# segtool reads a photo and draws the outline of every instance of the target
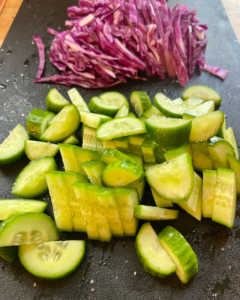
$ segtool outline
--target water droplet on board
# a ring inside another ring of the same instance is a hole
[[[12,50],[8,50],[6,53],[6,55],[8,55],[12,54]]]
[[[6,89],[6,85],[0,84],[0,89],[4,89],[2,90]]]

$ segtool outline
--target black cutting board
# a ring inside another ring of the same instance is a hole
[[[113,239],[110,243],[103,243],[96,241],[88,241],[86,258],[77,272],[68,278],[57,281],[51,281],[41,280],[31,275],[23,268],[18,260],[11,264],[0,259],[0,300],[21,299],[49,300],[84,299],[142,299],[146,300],[165,299],[182,299],[186,300],[201,299],[240,299],[240,281],[239,277],[240,255],[240,205],[238,205],[237,215],[234,228],[230,230],[209,220],[203,219],[200,223],[180,209],[180,219],[171,222],[153,223],[154,229],[159,230],[169,224],[177,228],[187,239],[196,253],[199,261],[199,273],[186,285],[181,284],[176,274],[164,280],[152,277],[146,273],[137,259],[134,244],[134,238]],[[67,14],[66,10],[68,6],[77,5],[77,0],[66,1],[62,0],[25,0],[0,51],[0,143],[4,140],[17,123],[25,124],[28,113],[35,107],[45,109],[45,97],[50,88],[57,86],[53,84],[34,84],[33,80],[36,76],[38,65],[38,58],[37,49],[32,39],[32,35],[40,35],[48,51],[53,37],[47,34],[47,27],[51,27],[57,30],[63,30]],[[197,84],[208,85],[218,90],[222,95],[223,100],[221,108],[227,116],[227,126],[232,126],[236,133],[237,140],[240,141],[239,114],[239,96],[240,92],[239,69],[240,48],[220,0],[203,0],[194,2],[187,0],[190,9],[197,9],[201,22],[208,24],[209,41],[206,55],[208,64],[225,68],[230,71],[227,79],[223,81],[205,72],[201,76],[195,75],[188,85]],[[173,99],[179,97],[183,90],[177,82],[173,83],[171,79],[161,80],[157,78],[152,78],[145,83],[138,81],[130,81],[125,85],[116,86],[113,90],[117,90],[129,97],[131,90],[145,90],[151,98],[158,92],[162,92]],[[11,190],[14,180],[19,172],[28,162],[26,158],[15,164],[0,167],[0,198],[11,198]],[[104,90],[92,90],[78,89],[87,101],[94,95],[98,95]],[[62,234],[63,239],[87,239],[85,234],[76,233],[74,234]],[[48,61],[44,76],[56,73],[54,67]],[[143,203],[153,203],[152,197],[147,189]],[[58,86],[57,88],[67,97],[67,86]],[[49,203],[47,213],[52,214],[51,202],[48,195],[44,197]],[[62,169],[61,158],[57,156],[59,169]],[[168,4],[172,7],[177,1],[170,0]]]

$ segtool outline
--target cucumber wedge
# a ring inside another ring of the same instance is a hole
[[[16,246],[12,246],[8,247],[0,247],[0,257],[7,261],[8,262],[12,263],[13,262],[18,258],[18,247]]]
[[[101,156],[100,160],[107,164],[111,164],[111,163],[120,161],[124,162],[137,166],[139,166],[139,164],[127,154],[125,154],[116,149],[106,149]]]
[[[193,250],[186,240],[182,235],[182,234],[172,227],[167,225],[158,235],[158,239],[161,245],[166,251],[173,261],[177,267],[176,272],[177,276],[178,276],[182,283],[187,283],[194,275],[198,273],[198,260]]]
[[[144,141],[149,135],[146,133],[144,134],[133,135],[129,136],[129,140],[131,149],[131,153],[138,155],[143,156],[143,152],[142,151],[141,146]]]
[[[196,107],[185,111],[185,113],[183,115],[183,119],[187,118],[186,117],[186,114],[192,116],[192,118],[198,116],[206,114],[214,111],[215,109],[215,102],[213,101],[208,101],[201,104]]]
[[[236,159],[239,160],[239,152],[238,147],[235,136],[234,132],[232,128],[233,127],[229,127],[226,131],[225,136],[226,141],[230,143],[232,146],[234,150]]]
[[[200,85],[194,85],[185,89],[181,96],[183,100],[186,100],[192,97],[197,97],[205,101],[214,101],[216,105],[220,106],[221,104],[221,96],[217,91],[212,88],[206,86]]]
[[[177,148],[169,150],[165,152],[164,156],[166,160],[167,161],[168,161],[181,155],[188,152],[192,157],[192,149],[190,144],[188,143],[185,144]]]
[[[156,206],[159,207],[173,207],[173,203],[170,201],[168,201],[164,199],[159,196],[152,190],[151,189],[152,193]]]
[[[70,104],[69,101],[68,101],[58,92],[56,88],[52,89],[51,89],[47,95],[46,100],[46,106],[47,110],[52,112],[55,113],[59,113],[66,105]]]
[[[144,157],[144,161],[147,163],[154,163],[156,162],[154,148],[154,143],[149,136],[143,142],[141,145],[141,149]]]
[[[145,173],[146,174],[146,178],[150,186],[158,196],[175,203],[186,201],[190,196],[193,190],[194,182],[194,174],[192,164],[191,157],[188,152],[167,162],[154,166],[148,168]]]
[[[56,280],[61,278],[65,278],[69,276],[77,270],[83,259],[85,255],[86,251],[86,241],[51,241],[38,244],[24,245],[19,247],[19,258],[21,263],[25,269],[35,276],[41,278],[51,280]]]
[[[42,157],[38,159],[33,161],[32,161],[20,172],[13,185],[12,194],[19,197],[28,198],[33,198],[40,197],[48,191],[45,172],[48,171],[52,171],[57,170],[57,166],[54,158],[50,157]]]
[[[46,156],[53,157],[57,154],[59,149],[57,145],[44,142],[26,140],[25,143],[25,153],[29,160],[35,160],[41,157]]]
[[[110,121],[99,127],[96,133],[96,138],[100,141],[106,141],[110,140],[124,136],[128,136],[130,135],[146,133],[146,128],[143,122],[136,118],[128,117],[124,117],[120,118],[117,118]]]
[[[124,117],[128,116],[129,110],[129,106],[125,104],[123,104],[115,116],[115,118]]]
[[[148,164],[144,164],[143,167],[144,170],[146,170],[150,167],[155,166],[159,163],[146,163]]]
[[[3,165],[15,162],[19,160],[23,157],[25,153],[24,149],[25,141],[29,139],[29,137],[27,132],[25,128],[20,124],[18,124],[11,132],[7,138],[0,145],[0,165]]]
[[[162,163],[166,161],[165,157],[164,156],[164,155],[166,151],[166,149],[160,145],[158,145],[158,144],[154,142],[154,150],[155,158],[157,163]]]
[[[82,144],[82,148],[85,149],[90,150],[97,151],[97,142],[98,142],[96,138],[96,129],[90,127],[84,124],[83,123],[82,133],[83,131]]]
[[[103,124],[112,120],[111,117],[105,115],[92,113],[88,112],[81,112],[81,122],[86,125],[92,128],[98,129],[96,128],[98,128]]]
[[[203,173],[203,192],[202,203],[203,217],[208,218],[212,218],[213,205],[215,196],[215,193],[217,181],[217,171],[213,170],[204,170]]]
[[[238,196],[240,193],[240,162],[234,157],[228,154],[227,153],[227,157],[229,164],[230,168],[235,172],[236,180],[236,189]]]
[[[121,151],[131,152],[131,147],[130,143],[129,138],[127,135],[126,137],[122,137],[114,139],[114,143],[115,143],[117,149]]]
[[[135,218],[143,220],[152,221],[170,220],[179,218],[178,217],[179,211],[175,210],[173,210],[157,207],[147,206],[143,205],[139,205],[135,207],[134,214]]]
[[[129,104],[126,98],[123,94],[116,92],[106,92],[100,95],[99,96],[100,100],[96,103],[95,101],[95,106],[97,106],[99,110],[100,109],[101,109],[107,112],[106,115],[112,116],[116,115],[116,114],[123,104],[127,105],[129,108]]]
[[[153,105],[147,109],[143,112],[142,116],[147,119],[151,117],[153,115],[165,116]]]
[[[148,96],[146,92],[136,91],[135,91],[131,93],[130,98],[131,103],[138,117],[139,117],[143,114],[144,110],[148,109],[152,106],[151,101]]]
[[[123,154],[127,155],[128,156],[134,161],[136,162],[138,166],[140,166],[142,170],[144,170],[143,165],[143,157],[139,155],[136,154],[123,152]],[[133,164],[133,162],[130,163]]]
[[[139,200],[140,204],[142,200],[144,195],[146,183],[145,177],[141,182],[134,181],[125,186],[127,187],[136,189],[138,192]]]
[[[77,108],[80,113],[83,111],[87,112],[91,112],[90,111],[87,104],[86,103],[80,94],[76,89],[77,88],[73,88],[68,91],[68,94],[72,102]]]
[[[157,277],[164,278],[173,274],[176,270],[176,266],[168,254],[163,248],[160,244],[157,236],[150,224],[151,223],[146,223],[142,225],[137,236],[135,244],[137,255],[139,260],[143,266],[147,273]]]
[[[54,241],[59,239],[59,233],[54,222],[53,222],[52,218],[43,213],[28,212],[15,215],[9,218],[0,224],[0,247],[5,246],[22,245],[36,243],[41,243],[48,240]]]
[[[199,143],[190,143],[192,150],[193,168],[197,171],[209,170],[213,169],[213,166],[209,151],[208,149],[207,142],[201,142]]]
[[[86,173],[88,178],[91,183],[92,184],[96,186],[102,186],[102,181],[101,177],[102,173],[106,167],[107,165],[102,161],[89,161],[81,164],[83,168]]]
[[[128,118],[129,117],[137,118],[133,112],[129,112],[128,114]]]
[[[220,128],[217,134],[217,136],[226,140],[227,140],[226,127],[226,119],[224,114],[224,119],[223,124]]]
[[[65,139],[62,143],[66,144],[70,144],[75,145],[79,144],[79,141],[75,134],[72,135]]]
[[[213,207],[212,216],[212,220],[216,222],[226,226],[226,227],[231,228],[234,226],[234,222],[236,213],[236,178],[233,170],[228,169],[220,167],[218,167],[217,172],[217,182]]]

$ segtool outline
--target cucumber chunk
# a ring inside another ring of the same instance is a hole
[[[82,129],[83,133],[82,142],[82,148],[85,149],[90,150],[97,151],[97,142],[98,142],[96,138],[96,129],[90,127],[84,124]]]
[[[34,141],[26,140],[25,143],[25,153],[29,160],[35,160],[41,157],[46,156],[53,157],[57,154],[59,149],[57,145],[44,142]]]
[[[206,141],[217,134],[224,121],[224,116],[223,112],[219,111],[217,111],[197,117],[192,120],[192,126],[189,141],[192,142],[201,142]]]
[[[192,157],[192,149],[190,144],[188,143],[185,144],[179,147],[174,149],[168,150],[165,152],[164,156],[166,160],[167,161],[168,161],[181,155],[188,152]]]
[[[236,189],[238,196],[240,193],[240,162],[234,157],[228,154],[227,153],[227,158],[231,169],[235,172],[236,180]]]
[[[86,125],[93,128],[97,129],[98,128],[103,124],[112,120],[111,117],[105,115],[92,113],[88,112],[81,112],[81,122]]]
[[[69,101],[68,101],[58,92],[56,88],[52,89],[51,89],[47,95],[46,100],[46,106],[47,110],[52,112],[55,113],[59,113],[66,105],[70,104]]]
[[[191,130],[192,121],[190,120],[176,119],[157,116],[153,116],[148,119],[145,122],[147,130],[151,138],[159,145],[166,149],[170,147],[178,147],[188,142]]]
[[[159,196],[151,189],[152,194],[156,205],[158,207],[173,207],[173,203],[170,201],[168,201],[164,199]]]
[[[115,118],[124,117],[128,116],[129,110],[129,106],[125,104],[123,104],[115,116]]]
[[[167,162],[154,166],[148,168],[145,173],[148,182],[151,188],[155,191],[157,195],[167,200],[171,201],[175,203],[186,201],[190,196],[193,190],[194,182],[194,174],[192,164],[191,157],[188,152]]]
[[[0,224],[0,247],[5,246],[22,245],[36,243],[41,243],[48,240],[54,241],[59,239],[59,233],[54,222],[53,222],[52,218],[43,213],[28,212],[15,215],[9,218]]]
[[[154,150],[154,144],[150,137],[147,137],[143,142],[141,145],[141,149],[144,157],[144,161],[147,163],[152,163],[156,162]]]
[[[10,164],[19,160],[23,157],[25,153],[24,148],[25,141],[29,139],[28,133],[27,132],[25,128],[20,124],[18,124],[11,132],[7,138],[0,145],[0,165]]]
[[[144,170],[146,170],[150,167],[155,166],[159,163],[146,163],[148,164],[144,164],[143,167]]]
[[[106,167],[107,166],[104,162],[100,161],[89,161],[81,164],[83,168],[86,173],[88,178],[91,183],[92,184],[96,186],[102,186],[102,181],[101,176],[103,171]]]
[[[239,152],[238,147],[235,136],[234,132],[232,128],[233,127],[229,127],[226,131],[224,139],[231,144],[234,150],[236,159],[239,160]]]
[[[111,164],[111,163],[120,161],[124,162],[137,166],[139,166],[139,164],[127,154],[125,154],[116,149],[106,149],[101,156],[100,160],[106,163],[107,164]]]
[[[140,166],[142,170],[144,170],[143,165],[143,157],[139,155],[136,154],[123,152],[123,154],[127,155],[128,156]],[[133,164],[133,162],[130,163]]]
[[[131,103],[134,109],[137,114],[138,118],[139,117],[143,114],[144,110],[145,110],[151,107],[152,106],[151,101],[148,96],[146,92],[136,91],[135,91],[131,93],[130,98]]]
[[[16,246],[10,246],[6,247],[0,247],[0,257],[1,257],[8,262],[12,263],[13,262],[18,258],[18,247]]]
[[[142,205],[138,205],[137,207],[136,205],[134,212],[134,216],[138,219],[150,221],[155,221],[168,220],[177,219],[178,217],[179,211],[175,210],[173,210],[157,207],[148,206]]]
[[[129,112],[128,114],[128,118],[129,117],[137,118],[133,112]]]
[[[125,96],[122,94],[118,92],[106,92],[100,95],[99,94],[100,102],[99,100],[99,105],[104,108],[106,107],[109,112],[110,113],[112,113],[111,116],[114,116],[122,106],[124,104],[128,106],[129,108],[129,104]],[[106,114],[109,115],[111,115],[110,114]]]
[[[145,122],[147,118],[142,115],[142,116],[139,117],[139,121],[140,120],[144,123]]]
[[[143,112],[142,116],[147,119],[151,117],[152,115],[165,116],[153,105],[147,109]]]
[[[227,139],[226,128],[226,119],[224,114],[224,119],[223,124],[220,128],[217,134],[217,136],[226,140],[227,140],[226,137]]]
[[[117,118],[110,121],[102,125],[98,129],[96,133],[96,138],[100,141],[106,141],[110,140],[124,136],[128,136],[130,135],[146,133],[146,128],[143,122],[136,118],[128,117],[124,117],[120,118]]]
[[[5,220],[10,217],[17,214],[27,212],[44,212],[47,206],[47,203],[43,201],[36,200],[32,200],[26,199],[28,200],[20,199],[4,199],[0,200],[0,220]]]
[[[215,104],[220,106],[221,104],[221,96],[217,91],[212,88],[206,86],[200,85],[194,85],[185,89],[181,96],[183,100],[186,100],[192,97],[197,97],[205,101],[211,101],[211,100],[215,102]]]
[[[155,158],[157,163],[162,163],[166,161],[165,157],[164,156],[164,155],[166,151],[166,149],[160,145],[158,145],[158,144],[154,142],[154,150]]]
[[[134,181],[125,186],[127,187],[136,189],[138,192],[139,200],[140,204],[142,200],[144,195],[146,183],[145,177],[141,182]]]
[[[80,115],[75,105],[69,104],[70,105],[66,105],[54,119],[52,123],[43,134],[40,139],[44,141],[57,142],[62,141],[64,140],[71,135],[76,132],[80,124]]]
[[[143,134],[133,135],[129,136],[129,139],[131,150],[132,153],[138,155],[143,156],[143,152],[142,151],[141,146],[143,142],[149,135],[146,133],[147,134]]]
[[[199,143],[190,143],[192,150],[193,167],[196,171],[211,170],[213,167],[212,161],[210,155],[207,144],[207,142],[201,142]]]
[[[231,228],[234,226],[234,222],[236,213],[236,178],[233,170],[228,169],[220,167],[218,167],[217,172],[217,182],[213,207],[212,216],[212,220],[216,222],[226,226],[226,227]]]
[[[38,159],[33,161],[32,161],[24,168],[22,170],[17,177],[13,185],[12,194],[19,197],[28,198],[34,198],[39,197],[44,194],[48,191],[45,172],[50,171],[57,170],[57,166],[54,158],[50,157],[42,157]]]
[[[177,266],[176,273],[182,283],[187,283],[194,275],[198,273],[198,260],[193,250],[181,233],[171,226],[166,226],[158,235],[158,239],[162,247],[164,248],[175,264]]]
[[[127,135],[126,137],[122,137],[114,139],[114,143],[115,143],[117,149],[121,151],[131,152],[131,147],[130,143],[129,138]]]
[[[66,144],[70,144],[75,145],[79,144],[79,141],[75,134],[72,135],[65,139],[62,143]]]
[[[150,224],[151,223],[146,223],[142,225],[137,236],[135,244],[137,256],[147,273],[157,277],[164,278],[172,274],[176,271],[176,266],[174,262],[173,262],[171,258],[161,245],[156,234]]]
[[[212,218],[213,205],[214,201],[216,187],[217,181],[217,171],[213,170],[204,170],[203,173],[203,192],[202,203],[203,217],[208,218]]]
[[[213,101],[207,101],[194,108],[188,110],[187,109],[183,115],[183,119],[187,119],[186,116],[187,115],[189,115],[193,117],[191,118],[198,116],[206,114],[214,111],[215,109],[215,102]]]
[[[227,154],[229,154],[235,157],[235,153],[233,148],[231,144],[224,140],[218,137],[213,137],[212,139],[211,137],[207,144],[210,155],[212,161],[213,167],[213,169],[217,169],[218,166],[228,168],[228,163]]]
[[[77,270],[83,259],[85,255],[86,251],[86,241],[51,241],[38,244],[24,245],[19,247],[19,258],[21,263],[25,269],[35,276],[41,278],[49,280],[56,280],[61,278],[65,278],[69,276]]]
[[[75,89],[77,88],[73,88],[68,91],[68,94],[72,102],[77,108],[80,113],[80,115],[82,111],[89,112],[90,112],[90,111],[87,104],[86,103],[79,92]]]

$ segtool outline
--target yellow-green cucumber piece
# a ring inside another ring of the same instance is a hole
[[[145,163],[143,166],[144,171],[145,170],[149,168],[150,167],[155,166],[159,163]]]
[[[154,163],[156,162],[154,148],[154,143],[150,137],[147,137],[143,142],[141,145],[141,149],[143,154],[145,164],[146,163]]]
[[[41,157],[46,156],[53,157],[57,154],[59,149],[58,145],[45,142],[35,141],[26,140],[25,143],[25,153],[29,160],[35,160]]]
[[[142,151],[141,146],[143,142],[149,135],[146,133],[144,134],[130,135],[129,138],[130,145],[131,149],[131,153],[138,155],[143,156],[143,152]]]
[[[217,171],[215,170],[204,170],[203,173],[203,190],[202,205],[203,217],[208,218],[212,218],[213,205],[215,196],[215,193],[217,181]]]
[[[143,165],[143,157],[139,155],[131,153],[123,152],[122,153],[128,156],[140,166],[142,170],[144,170]],[[132,162],[131,162],[132,164],[134,163]]]
[[[142,116],[147,119],[151,117],[153,115],[165,116],[153,105],[147,109],[143,112]]]
[[[129,106],[125,104],[123,104],[115,116],[115,118],[124,117],[128,116],[129,110]]]
[[[164,158],[165,156],[166,161],[168,161],[178,156],[188,152],[192,157],[192,149],[190,144],[188,143],[185,144],[179,147],[174,149],[168,150],[164,153]]]
[[[112,116],[114,116],[122,106],[124,104],[128,106],[129,108],[129,103],[125,96],[118,92],[115,91],[111,92],[106,92],[98,96],[101,100],[101,106],[104,107],[111,108],[111,111],[115,111]]]
[[[51,241],[38,244],[24,245],[19,247],[19,258],[21,263],[27,271],[35,276],[43,279],[52,280],[56,280],[68,277],[77,270],[85,256],[86,250],[86,241],[69,240],[67,241]]]
[[[129,138],[128,136],[124,137],[117,138],[113,140],[115,144],[117,149],[121,151],[131,152],[131,147],[130,143]]]
[[[155,232],[152,227],[150,223],[144,223],[140,229],[136,238],[135,245],[137,256],[147,273],[157,277],[164,278],[171,275],[175,272],[177,268],[175,264],[171,258],[161,245]]]
[[[239,153],[238,146],[237,144],[235,135],[232,127],[229,127],[226,131],[224,139],[231,144],[234,150],[236,159],[239,160]]]
[[[173,203],[170,201],[168,201],[157,195],[154,191],[154,190],[151,189],[152,194],[156,205],[158,207],[164,207],[162,208],[169,207],[173,207]]]
[[[29,138],[28,134],[25,128],[20,124],[18,124],[10,133],[8,137],[0,144],[0,165],[4,165],[8,164],[13,163],[21,159],[25,154],[24,148],[25,142],[25,141],[29,139]]]
[[[0,257],[7,261],[8,262],[12,263],[13,262],[18,258],[18,247],[16,246],[10,246],[6,247],[0,247]]]
[[[217,172],[217,183],[215,192],[215,196],[213,206],[212,216],[212,220],[225,226],[229,228],[233,228],[235,219],[236,211],[236,177],[234,171],[226,168],[218,167]]]
[[[53,157],[42,157],[36,160],[32,161],[24,168],[22,170],[17,177],[13,185],[12,194],[24,198],[34,198],[39,197],[46,193],[48,189],[45,172],[48,171],[52,171],[57,170],[57,165]]]
[[[184,114],[183,112],[183,119],[187,119],[191,117],[193,118],[197,116],[203,115],[214,111],[215,109],[215,102],[213,101],[207,101],[197,106],[197,107],[186,110]]]
[[[240,193],[240,164],[239,160],[238,160],[234,157],[229,154],[227,154],[228,164],[229,162],[229,167],[235,172],[236,180],[236,189],[238,196]]]
[[[57,114],[58,113],[67,105],[70,104],[69,101],[67,101],[55,87],[48,92],[46,99],[46,108],[47,110]]]
[[[179,218],[178,217],[179,211],[177,210],[173,210],[157,207],[142,205],[138,205],[135,207],[134,214],[135,218],[142,220],[153,221],[171,220]]]
[[[116,149],[112,149],[108,148],[109,149],[105,149],[105,150],[101,156],[100,160],[107,164],[120,161],[124,162],[137,166],[139,166],[138,162],[136,162],[136,160],[131,158],[130,153],[128,156],[128,153],[124,153]]]
[[[92,128],[84,124],[83,123],[82,132],[82,148],[85,149],[90,150],[97,151],[97,142],[98,142],[96,138],[96,129],[94,128]]]
[[[224,119],[223,124],[220,128],[217,134],[217,136],[226,140],[226,136],[227,138],[226,133],[226,119],[224,114]]]
[[[112,120],[112,118],[108,116],[105,115],[88,112],[81,112],[81,122],[86,125],[93,128],[97,129],[98,128],[103,124]]]
[[[184,153],[184,154],[164,163],[154,166],[148,168],[145,172],[146,177],[147,181],[156,194],[161,197],[169,201],[176,203],[182,202],[187,200],[190,196],[193,190],[194,182],[194,173],[192,165],[192,161],[191,157],[189,153]]]
[[[72,135],[65,139],[62,143],[66,144],[70,144],[75,145],[79,144],[79,141],[75,134],[72,134]]]
[[[139,117],[143,114],[144,110],[149,109],[152,105],[151,101],[149,97],[146,92],[139,91],[135,91],[131,93],[130,98],[131,103],[138,117]]]
[[[128,114],[128,118],[129,117],[137,118],[133,112],[129,112]]]
[[[207,86],[199,85],[195,85],[188,87],[183,91],[182,96],[181,96],[183,100],[186,100],[192,97],[197,97],[205,101],[214,101],[216,105],[220,106],[221,105],[221,101],[222,99],[220,94],[214,89]]]
[[[198,273],[198,260],[193,250],[187,241],[180,232],[170,226],[166,226],[158,235],[158,239],[161,245],[165,250],[171,258],[177,267],[176,272],[177,276],[178,276],[182,283],[186,284],[194,275]]]
[[[91,183],[92,184],[96,186],[103,186],[102,183],[102,179],[101,177],[102,173],[106,167],[108,165],[102,161],[88,161],[81,164],[83,168],[86,173],[88,178]]]
[[[157,143],[154,142],[154,151],[156,162],[160,164],[161,163],[165,162],[166,160],[164,156],[164,155],[167,150],[167,149],[162,146],[157,144]]]
[[[90,111],[87,104],[86,103],[79,92],[75,89],[77,88],[73,88],[68,91],[68,94],[72,102],[77,108],[80,113],[80,115],[82,111],[89,112],[90,112]]]
[[[199,142],[201,143],[195,142],[197,143],[190,143],[192,150],[192,156],[193,166],[194,170],[198,171],[209,170],[213,169],[213,166],[209,151],[208,149],[207,142]]]

